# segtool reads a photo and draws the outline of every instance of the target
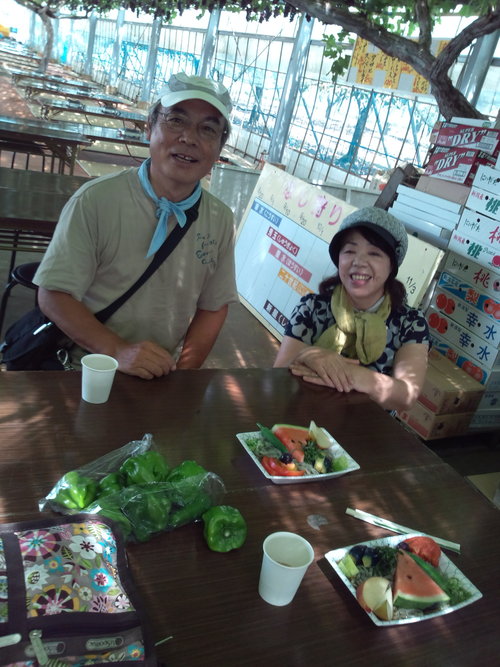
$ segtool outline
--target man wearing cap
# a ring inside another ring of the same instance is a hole
[[[122,372],[148,379],[164,375],[177,368],[196,368],[201,366],[210,351],[225,320],[229,303],[237,300],[234,271],[234,224],[231,210],[199,185],[200,181],[211,169],[229,135],[231,103],[228,91],[221,85],[204,78],[181,73],[172,76],[149,112],[147,135],[150,141],[150,157],[142,165],[89,181],[74,194],[63,209],[54,236],[35,276],[40,308],[76,343],[70,355],[76,364],[86,351],[108,354],[116,358]],[[173,251],[146,282],[102,325],[93,315],[120,297],[143,273],[154,255],[177,225],[184,226],[188,218],[194,221]]]
[[[430,341],[427,323],[421,311],[407,306],[405,286],[395,278],[406,253],[409,242],[403,224],[395,217],[380,208],[366,207],[353,212],[344,219],[329,245],[329,253],[338,273],[320,284],[318,294],[305,295],[293,311],[274,365],[288,366],[291,372],[307,381],[343,392],[355,390],[366,394],[387,410],[408,409],[417,399],[424,382]]]

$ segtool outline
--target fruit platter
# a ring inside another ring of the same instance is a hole
[[[265,477],[277,484],[302,483],[306,482],[331,479],[359,469],[359,465],[323,427],[319,427],[311,420],[309,427],[305,427],[286,424],[276,424],[270,428],[258,423],[259,431],[240,433],[236,436],[253,461]]]
[[[462,608],[480,599],[483,595],[462,573],[444,553],[432,538],[419,534],[393,536],[365,542],[333,550],[325,554],[327,560],[362,608],[377,626],[390,626],[411,623],[438,617]]]

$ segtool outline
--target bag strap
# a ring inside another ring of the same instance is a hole
[[[201,196],[198,200],[190,209],[186,210],[186,223],[182,228],[178,223],[157,251],[148,267],[132,286],[128,290],[112,303],[103,309],[93,315],[102,323],[109,319],[151,276],[166,259],[176,247],[188,230],[193,222],[197,219],[199,206],[201,201]]]

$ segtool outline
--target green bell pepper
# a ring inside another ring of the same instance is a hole
[[[152,490],[150,486],[138,486],[125,488],[121,494],[121,509],[131,524],[135,538],[142,543],[149,540],[153,533],[159,532],[166,529],[170,522],[169,520],[172,503],[166,494],[163,490]]]
[[[167,480],[169,482],[175,483],[194,476],[199,475],[206,474],[207,471],[195,461],[191,460],[185,460],[180,464],[172,469],[169,474]]]
[[[107,475],[99,481],[98,490],[98,495],[100,496],[107,495],[118,492],[122,489],[123,485],[123,480],[121,475],[117,472],[112,472]]]
[[[169,524],[174,528],[187,524],[198,519],[210,508],[212,501],[210,497],[205,492],[200,489],[198,489],[195,496],[183,506],[175,510],[171,515],[169,519]]]
[[[107,517],[117,523],[122,531],[124,539],[127,540],[132,531],[131,523],[121,510],[120,506],[121,502],[121,497],[119,493],[111,493],[108,495],[100,495],[97,500],[87,507],[87,512],[95,513]]]
[[[89,477],[81,475],[76,471],[70,471],[64,475],[60,482],[61,487],[55,496],[54,501],[69,509],[84,509],[96,498],[98,486],[97,482]]]
[[[234,549],[240,548],[245,542],[247,534],[247,525],[245,520],[238,509],[225,505],[212,506],[202,517],[204,522],[204,536],[209,548],[214,551],[224,553]]]
[[[156,482],[161,482],[166,480],[170,469],[165,458],[158,452],[149,449],[149,451],[130,457],[124,461],[119,470],[125,481],[126,486],[145,484]]]

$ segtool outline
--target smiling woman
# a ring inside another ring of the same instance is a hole
[[[332,260],[338,269],[338,273],[320,284],[318,293],[306,295],[294,309],[274,365],[288,366],[293,373],[312,383],[324,385],[341,392],[359,391],[367,394],[386,409],[401,409],[410,407],[418,396],[424,381],[429,343],[429,334],[426,321],[421,312],[407,305],[405,287],[396,279],[397,271],[405,256],[408,244],[407,235],[402,223],[384,210],[373,207],[367,207],[356,211],[345,218],[330,244],[329,251]]]

